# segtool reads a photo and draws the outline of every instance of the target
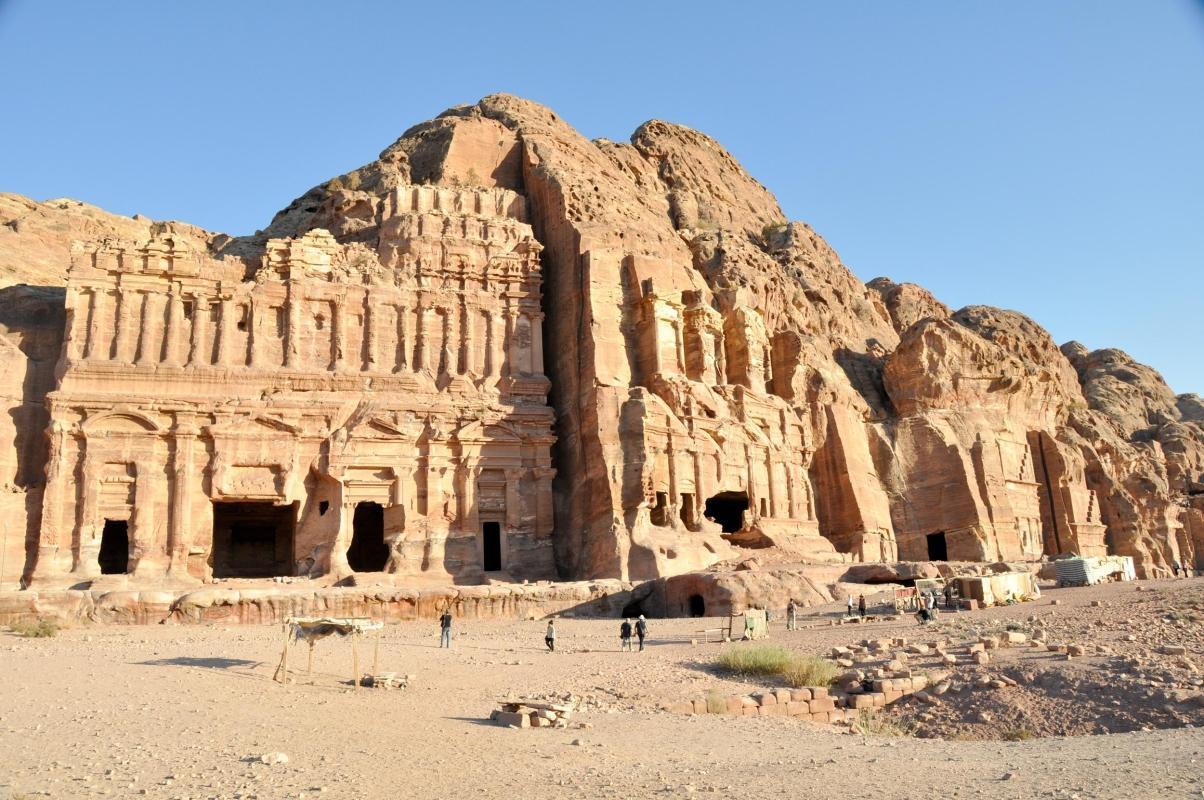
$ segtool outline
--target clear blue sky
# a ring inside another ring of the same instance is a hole
[[[1204,5],[1188,0],[1049,0],[889,2],[422,2],[64,2],[0,0],[0,188],[43,199],[69,195],[121,213],[182,220],[234,235],[253,231],[304,189],[372,159],[406,128],[449,107],[501,90],[543,101],[588,136],[621,139],[652,116],[689,125],[715,136],[776,194],[788,216],[811,222],[863,280],[880,275],[924,284],[952,307],[981,302],[1025,311],[1049,329],[1059,343],[1075,337],[1092,348],[1117,346],[1159,369],[1178,392],[1204,392],[1204,313]]]

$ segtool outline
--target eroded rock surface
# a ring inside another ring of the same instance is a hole
[[[1132,555],[1147,576],[1177,561],[1204,567],[1204,407],[1197,395],[1175,395],[1154,371],[1116,351],[1056,345],[1038,324],[1022,315],[980,305],[952,312],[924,288],[880,278],[864,285],[809,225],[787,220],[771,194],[710,137],[671,123],[650,120],[625,143],[588,140],[543,105],[497,94],[415,126],[365,166],[309,189],[256,234],[232,239],[187,226],[114,216],[80,203],[0,195],[0,284],[12,285],[0,335],[9,413],[0,431],[13,577],[72,584],[101,580],[103,551],[142,581],[193,581],[246,573],[237,562],[251,555],[281,575],[355,575],[365,565],[416,580],[545,577],[639,580],[700,570],[768,546],[797,561],[837,564],[906,560],[1025,561],[1061,553]],[[357,509],[366,502],[380,507],[380,551],[355,544]],[[258,544],[242,556],[234,544],[245,521]],[[126,539],[105,546],[105,530],[124,527]]]

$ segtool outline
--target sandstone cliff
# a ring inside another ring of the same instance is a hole
[[[165,226],[215,258],[257,259],[270,241],[327,229],[343,249],[342,258],[391,264],[390,204],[398,187],[417,184],[508,189],[520,195],[543,251],[544,357],[556,419],[554,515],[557,567],[562,577],[640,579],[695,570],[737,556],[740,548],[773,546],[800,560],[831,562],[908,559],[1015,560],[1072,552],[1132,554],[1143,574],[1154,574],[1175,560],[1204,564],[1204,404],[1194,395],[1176,397],[1154,371],[1111,349],[1090,353],[1074,342],[1059,349],[1039,325],[1019,314],[980,305],[952,312],[924,288],[880,278],[864,285],[814,230],[786,219],[773,196],[709,136],[665,121],[645,122],[626,143],[587,140],[551,110],[520,98],[497,94],[412,127],[369,164],[309,189],[255,235],[232,239],[171,222]],[[144,239],[166,227],[107,214],[73,201],[36,202],[0,194],[0,284],[31,283],[20,303],[41,302],[44,313],[13,313],[0,320],[10,427],[0,431],[5,484],[22,505],[37,487],[45,415],[37,410],[54,381],[47,352],[60,346],[54,298],[75,240]],[[21,531],[37,541],[32,511]]]

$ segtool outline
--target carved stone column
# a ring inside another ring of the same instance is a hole
[[[556,474],[556,469],[549,467],[537,467],[531,471],[535,481],[536,501],[536,533],[540,536],[550,536],[554,530],[554,515],[552,482]]]
[[[415,311],[414,352],[412,363],[413,371],[421,371],[429,366],[427,354],[426,316],[427,308],[424,304],[424,301],[420,299]]]
[[[666,454],[668,469],[668,493],[666,513],[670,515],[672,520],[679,520],[680,506],[680,496],[678,489],[676,455],[672,430],[667,434]],[[671,526],[676,523],[669,521]]]
[[[453,374],[456,367],[456,355],[453,349],[452,314],[452,308],[445,308],[440,311],[442,334],[442,346],[438,374]]]
[[[68,358],[72,361],[82,359],[87,351],[90,328],[90,320],[94,313],[95,304],[94,295],[97,293],[93,290],[81,290],[69,289],[65,301],[65,306],[70,313],[71,326],[66,340]]]
[[[85,358],[92,360],[109,360],[108,346],[111,342],[105,335],[105,324],[108,308],[109,293],[101,289],[97,289],[92,292],[91,314],[89,320],[89,327],[85,351]]]
[[[532,374],[541,375],[545,374],[544,364],[543,341],[542,335],[544,316],[542,312],[535,312],[530,315],[530,326],[532,341]]]
[[[290,278],[286,283],[287,324],[284,357],[284,365],[289,368],[295,369],[300,366],[302,359],[300,349],[301,316],[302,296],[300,284],[297,280]]]
[[[409,345],[408,338],[408,320],[409,310],[406,304],[395,306],[395,313],[397,332],[397,342],[396,349],[397,357],[396,372],[403,372],[407,370],[410,360],[408,350]]]
[[[506,354],[506,363],[503,372],[503,376],[514,378],[520,374],[520,356],[516,332],[517,326],[517,315],[509,297],[507,296],[505,310],[505,323],[504,346]]]
[[[371,290],[366,289],[364,300],[364,323],[363,332],[364,350],[366,354],[366,362],[363,366],[366,371],[377,371],[379,353],[378,355],[377,316],[371,296]]]
[[[174,435],[175,448],[172,469],[173,481],[171,497],[171,510],[168,540],[168,570],[170,574],[187,577],[187,560],[192,541],[192,502],[196,476],[194,462],[195,445],[199,429],[189,421],[177,425]]]
[[[134,314],[135,301],[139,293],[123,288],[118,288],[116,310],[114,318],[115,335],[114,340],[114,359],[122,363],[131,363],[126,354],[129,348],[130,328],[136,321]]]
[[[212,351],[207,347],[207,339],[210,323],[210,309],[208,298],[198,295],[193,295],[194,315],[188,359],[188,366],[209,365]]]
[[[220,301],[220,313],[217,354],[217,364],[221,366],[229,366],[232,355],[233,322],[232,315],[234,304],[231,297],[222,297]]]
[[[96,451],[97,444],[95,439],[87,439],[85,445],[82,472],[81,490],[82,494],[82,509],[79,515],[79,529],[74,544],[74,574],[87,578],[100,576],[100,569],[98,558],[100,544],[98,510],[98,502],[100,491],[100,472],[102,467],[101,460]]]
[[[179,366],[185,320],[183,302],[178,286],[173,286],[168,299],[168,315],[165,334],[164,360],[167,365],[174,366]]]
[[[38,543],[38,555],[33,576],[35,581],[48,579],[64,572],[64,566],[61,562],[61,545],[73,532],[63,531],[64,507],[68,484],[77,491],[73,478],[75,461],[69,464],[67,455],[68,435],[67,428],[60,421],[53,421],[47,434],[48,446],[41,526]]]
[[[482,469],[478,460],[474,458],[464,465],[465,477],[463,489],[464,507],[461,530],[467,533],[475,535],[480,529],[479,513],[478,484]]]
[[[248,337],[248,344],[246,361],[248,366],[256,367],[262,364],[260,335],[258,329],[261,323],[260,316],[260,308],[255,296],[251,295],[248,300],[248,316],[246,325]]]
[[[474,355],[473,338],[473,317],[466,300],[462,297],[460,308],[460,339],[458,373],[463,374],[471,372]]]
[[[155,475],[160,472],[159,465],[150,460],[136,461],[135,496],[132,523],[130,527],[130,559],[135,562],[134,572],[139,576],[162,574],[166,570],[167,549],[166,534],[162,540],[158,539],[159,531],[156,527],[155,502],[156,493]]]
[[[519,468],[511,468],[505,470],[506,483],[505,492],[506,505],[505,514],[506,527],[511,530],[517,529],[521,524],[521,481],[526,470]]]
[[[136,363],[141,365],[158,363],[159,359],[159,348],[155,346],[156,340],[156,334],[159,328],[161,317],[162,295],[156,292],[144,292],[140,320],[140,329],[136,357]]]
[[[346,313],[342,307],[346,300],[345,296],[339,296],[332,305],[332,332],[334,352],[334,368],[336,372],[346,371]]]

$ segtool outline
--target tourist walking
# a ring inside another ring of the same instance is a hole
[[[865,598],[863,594],[860,594],[858,601],[858,609],[860,617],[864,619],[866,615],[866,602]]]
[[[545,643],[549,651],[554,651],[556,638],[555,620],[554,618],[549,620],[545,635]]]
[[[623,650],[630,652],[632,648],[631,640],[633,631],[633,627],[630,619],[625,619],[620,626],[621,652]]]
[[[854,613],[854,599],[850,593],[847,597],[847,616],[852,617]]]
[[[787,604],[787,630],[797,630],[798,623],[797,620],[797,606],[792,597]]]
[[[446,648],[450,649],[452,618],[450,611],[450,607],[444,609],[444,611],[440,618],[440,625],[441,633],[440,648]]]
[[[1174,577],[1177,578],[1179,577],[1180,569],[1180,564],[1176,559],[1173,563],[1173,569]]]
[[[647,634],[647,623],[645,617],[641,614],[635,624],[635,630],[639,643],[639,651],[644,651],[644,641]]]

